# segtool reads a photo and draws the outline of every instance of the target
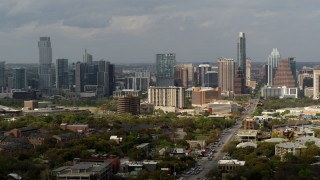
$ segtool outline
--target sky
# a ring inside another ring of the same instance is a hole
[[[40,36],[50,36],[52,45],[53,64],[57,58],[67,58],[71,62],[82,61],[82,56],[85,48],[92,54],[94,60],[105,59],[113,63],[155,63],[155,53],[175,53],[177,62],[215,62],[220,57],[232,58],[236,59],[237,37],[239,32],[244,32],[246,36],[247,54],[252,60],[261,62],[266,61],[273,48],[278,48],[282,57],[295,57],[298,62],[320,61],[319,47],[320,37],[320,0],[300,1],[294,0],[168,0],[21,0],[0,0],[0,60],[9,63],[39,63],[37,43]]]

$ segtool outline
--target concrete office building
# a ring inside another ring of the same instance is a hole
[[[156,54],[156,85],[160,87],[165,87],[174,86],[174,67],[176,64],[175,54],[173,53],[169,53],[171,54]]]
[[[281,56],[277,48],[273,48],[272,52],[271,53],[268,57],[268,71],[267,84],[268,86],[272,86],[273,85],[274,75],[275,77],[275,72],[276,72],[279,65],[279,64],[281,57]]]
[[[68,89],[69,87],[69,81],[68,77],[69,77],[68,59],[57,59],[56,62],[56,88],[59,89]]]
[[[15,89],[26,89],[27,85],[26,73],[26,69],[24,68],[17,68],[19,69],[15,69]]]
[[[39,87],[44,93],[48,93],[51,87],[51,73],[52,55],[52,51],[50,37],[40,37],[40,41],[38,41],[39,55]]]
[[[218,87],[220,87],[222,92],[229,92],[234,90],[234,86],[235,68],[235,64],[233,59],[220,58],[219,60],[218,58]]]
[[[183,87],[176,87],[170,86],[172,87],[149,87],[148,92],[148,102],[154,105],[155,106],[159,106],[170,107],[181,108],[181,109],[185,107],[185,88]]]

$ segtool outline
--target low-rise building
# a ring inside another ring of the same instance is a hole
[[[235,147],[238,148],[243,148],[250,147],[257,148],[257,144],[252,142],[242,142],[244,143],[240,143]]]
[[[27,138],[32,145],[37,146],[42,145],[47,137],[49,137],[45,134],[39,133],[32,133],[34,134],[30,134]]]
[[[129,96],[123,96],[118,98],[117,111],[118,114],[129,113],[133,115],[141,114],[140,113],[140,97],[131,96],[127,95]]]
[[[243,123],[244,127],[244,129],[248,130],[252,129],[251,130],[257,129],[258,128],[258,124],[257,124],[255,119],[250,118],[246,118],[248,119],[245,119]]]
[[[158,162],[156,161],[126,161],[123,165],[123,172],[128,173],[138,173],[140,171],[144,169],[150,172],[156,170]]]
[[[56,139],[56,143],[63,143],[74,139],[78,139],[79,138],[79,134],[75,133],[65,133],[63,134],[57,135],[53,135],[52,137],[55,141]]]
[[[60,128],[63,130],[69,130],[74,132],[83,133],[87,132],[88,130],[88,125],[82,124],[74,124],[70,125],[66,123],[62,123],[61,125],[60,123]]]
[[[141,103],[140,106],[140,113],[143,114],[153,114],[154,109],[154,105],[149,103]]]
[[[12,136],[2,136],[4,137],[0,137],[0,153],[1,155],[10,156],[17,156],[22,153],[28,152],[30,150],[34,148],[34,146],[33,145],[29,143],[28,139],[24,137],[17,137],[19,138]]]
[[[299,156],[301,153],[303,149],[307,148],[306,146],[299,143],[290,142],[286,142],[284,143],[280,143],[275,145],[275,155],[280,156],[282,159],[283,157],[286,153],[291,153],[296,156]]]
[[[232,173],[237,169],[240,167],[244,166],[245,165],[245,161],[241,161],[234,159],[230,160],[219,160],[218,163],[218,169],[222,171],[222,173]]]
[[[320,147],[320,138],[317,138],[313,136],[306,136],[302,137],[296,138],[296,142],[301,144],[304,145],[309,142],[309,143],[314,142],[315,145],[319,147]]]
[[[113,141],[114,141],[118,144],[120,144],[122,141],[122,137],[116,136],[117,135],[112,135],[111,137],[110,135],[110,140]]]
[[[285,98],[298,98],[298,88],[289,88],[285,86],[281,86],[283,87],[262,87],[261,90],[261,96],[265,99],[269,98],[270,97],[279,97],[280,99]]]
[[[257,140],[258,135],[258,131],[256,130],[239,130],[237,134],[237,136],[240,140],[242,142],[256,142]]]
[[[51,173],[51,179],[56,180],[77,179],[95,180],[106,179],[110,176],[112,172],[112,168],[111,163],[110,161],[99,162],[93,161],[95,162],[79,162],[75,164],[72,166],[65,166],[54,169]]]
[[[33,133],[36,133],[37,132],[39,128],[38,127],[30,126],[28,127],[16,128],[11,130],[11,131],[5,133],[5,135],[12,135],[16,137],[26,137]]]
[[[215,101],[217,102],[209,103],[208,104],[208,109],[211,114],[225,114],[234,113],[238,112],[238,108],[237,103],[235,103],[231,101]]]

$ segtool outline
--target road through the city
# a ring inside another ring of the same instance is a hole
[[[199,174],[195,175],[183,175],[184,179],[189,180],[205,179],[207,174],[209,173],[209,171],[216,167],[219,160],[223,159],[224,154],[222,151],[224,145],[225,145],[233,139],[239,129],[241,128],[242,124],[242,119],[241,121],[237,121],[237,123],[232,127],[224,131],[224,132],[220,139],[219,146],[215,148],[216,152],[216,153],[213,154],[213,158],[210,162],[207,157],[203,157],[202,159],[198,160],[198,165],[201,170],[202,168],[202,170]],[[259,99],[251,99],[250,102],[246,108],[246,112],[248,112],[248,117],[252,117],[251,116],[257,106]]]

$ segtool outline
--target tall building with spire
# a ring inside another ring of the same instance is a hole
[[[51,87],[51,73],[52,55],[52,51],[50,37],[40,37],[40,41],[38,41],[39,55],[39,72],[38,70],[39,76],[39,86],[40,90],[43,90],[47,94]]]
[[[272,52],[271,53],[268,58],[268,68],[267,85],[269,86],[273,86],[273,84],[275,73],[279,65],[279,64],[281,57],[281,56],[277,48],[273,48]]]

